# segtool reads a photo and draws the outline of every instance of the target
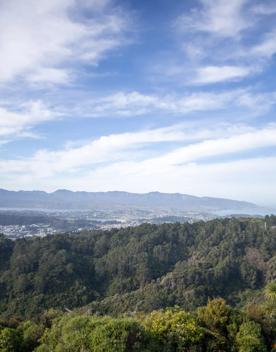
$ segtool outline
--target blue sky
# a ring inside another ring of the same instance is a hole
[[[225,197],[252,201],[264,205],[276,205],[276,119],[275,115],[276,93],[276,1],[232,0],[113,0],[1,0],[0,6],[0,187],[10,189],[39,189],[49,191],[61,188],[92,191],[122,190],[136,192],[161,191]]]

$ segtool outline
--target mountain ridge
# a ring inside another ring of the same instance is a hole
[[[34,191],[12,191],[4,189],[0,189],[0,208],[21,208],[70,209],[74,210],[79,209],[87,210],[100,209],[119,209],[123,210],[126,208],[163,210],[174,211],[181,211],[185,212],[194,211],[215,213],[217,212],[253,214],[263,214],[268,213],[272,210],[262,207],[250,202],[231,199],[205,196],[201,197],[187,194],[177,193],[164,193],[156,191],[145,193],[134,193],[123,191],[89,192],[85,191],[74,191],[63,189],[59,189],[53,192],[48,192],[36,190]]]

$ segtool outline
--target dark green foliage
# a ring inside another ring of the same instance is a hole
[[[23,239],[12,241],[0,236],[0,313],[8,317],[15,315],[25,317],[34,316],[48,308],[70,309],[90,304],[89,309],[95,312],[118,314],[123,312],[140,310],[147,311],[177,305],[187,309],[206,304],[209,298],[221,296],[233,304],[241,304],[253,292],[262,289],[264,285],[275,278],[276,238],[275,217],[271,216],[264,219],[226,219],[190,224],[173,224],[153,225],[145,224],[137,227],[108,231],[87,231],[73,235],[58,235],[41,238]]]
[[[0,236],[0,325],[0,352],[7,352],[152,352],[221,352],[270,352],[276,335],[276,288],[275,284],[276,252],[276,217],[267,217],[263,219],[228,219],[188,224],[143,225],[119,230],[85,232],[74,235],[61,235],[12,241]],[[82,306],[71,313],[70,309]],[[235,307],[226,304],[225,299]],[[34,319],[22,321],[26,317]],[[101,316],[108,313],[114,316]]]

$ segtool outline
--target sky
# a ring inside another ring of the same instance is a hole
[[[94,191],[120,190],[140,193],[154,191],[229,198],[250,201],[263,205],[276,206],[276,1],[270,0],[82,0],[0,0],[0,188],[12,190],[44,190],[49,192],[59,189]]]

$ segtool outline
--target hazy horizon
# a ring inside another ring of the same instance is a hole
[[[68,189],[74,191],[124,191],[136,193],[163,192],[241,200],[269,207],[276,207],[276,79],[275,75],[276,33],[276,5],[274,1],[249,0],[177,0],[172,2],[167,0],[25,0],[2,0],[0,4],[0,169],[0,188],[12,190],[41,190],[51,192],[58,189]]]

